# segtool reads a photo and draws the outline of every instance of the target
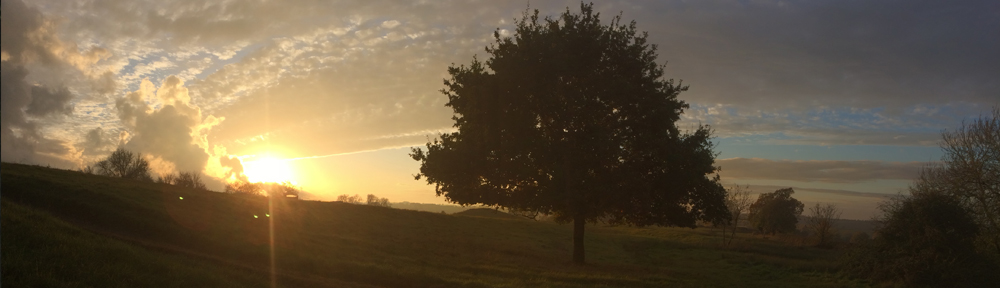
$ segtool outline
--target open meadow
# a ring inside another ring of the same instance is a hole
[[[267,198],[182,189],[175,186],[124,180],[33,166],[2,163],[2,267],[3,283],[12,287],[183,287],[265,287],[274,284],[279,287],[812,287],[863,287],[867,285],[838,274],[839,251],[802,247],[797,244],[742,235],[731,248],[722,248],[719,236],[711,229],[610,227],[588,224],[586,242],[588,265],[574,265],[570,260],[572,226],[527,220],[461,216],[332,202],[277,200],[269,204]]]

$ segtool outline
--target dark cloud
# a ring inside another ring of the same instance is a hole
[[[42,134],[39,123],[28,118],[28,114],[39,116],[65,111],[65,100],[59,97],[70,97],[67,93],[57,93],[54,97],[43,88],[27,84],[24,79],[28,72],[22,67],[5,61],[0,64],[0,116],[0,142],[3,146],[0,150],[0,160],[36,164],[47,164],[62,168],[72,168],[78,164],[73,158],[73,149],[63,140],[51,139]],[[38,104],[34,110],[30,108],[36,103],[45,103]]]
[[[120,144],[118,140],[120,136],[109,133],[99,126],[85,133],[82,141],[76,144],[77,149],[81,151],[84,156],[91,156],[102,157],[107,155]]]
[[[750,1],[743,3],[728,1],[658,1],[641,4],[651,12],[626,13],[626,17],[639,16],[639,28],[649,30],[652,42],[660,44],[661,58],[670,61],[667,75],[684,79],[692,88],[688,99],[695,102],[728,103],[761,109],[770,108],[832,106],[904,108],[917,103],[943,104],[961,101],[977,103],[995,102],[1000,94],[1000,52],[1000,37],[993,36],[1000,28],[1000,3],[993,1],[897,1]]]
[[[899,179],[908,180],[916,178],[920,169],[927,166],[928,162],[893,162],[871,161],[799,161],[773,160],[754,158],[732,158],[717,160],[717,164],[723,168],[721,173],[724,177],[740,179],[760,179],[783,180],[810,182],[814,181],[840,183],[854,183],[872,181],[883,179]]]
[[[32,100],[25,111],[28,115],[40,117],[57,114],[69,115],[73,113],[74,107],[70,102],[74,97],[67,88],[63,87],[55,89],[49,89],[39,86],[34,86],[31,90],[31,96]]]

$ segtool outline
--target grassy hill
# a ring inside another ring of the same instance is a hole
[[[352,204],[277,199],[270,204],[267,198],[188,190],[168,185],[141,183],[40,167],[3,163],[0,167],[2,186],[2,283],[13,287],[265,287],[274,284],[279,287],[760,287],[861,287],[865,285],[836,273],[838,251],[806,248],[782,242],[748,238],[738,239],[740,249],[719,248],[719,237],[707,229],[602,227],[588,226],[586,243],[588,266],[571,265],[571,227],[548,222],[469,217]]]

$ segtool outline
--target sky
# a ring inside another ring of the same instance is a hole
[[[579,10],[579,1],[265,1],[2,0],[2,88],[2,161],[75,169],[94,163],[120,146],[147,156],[156,175],[184,171],[202,171],[210,188],[221,190],[225,182],[244,176],[256,181],[291,181],[305,189],[305,199],[331,200],[342,194],[375,194],[395,202],[445,203],[426,182],[414,180],[420,164],[408,157],[409,149],[452,130],[452,113],[441,90],[449,65],[470,63],[475,55],[485,60],[494,31],[508,36],[527,8],[548,16]],[[615,15],[634,21],[657,48],[659,62],[666,63],[666,77],[681,80],[691,88],[678,97],[691,105],[677,125],[687,130],[706,123],[713,128],[723,184],[749,185],[755,194],[793,186],[796,198],[807,204],[836,203],[846,219],[867,219],[876,214],[878,202],[905,190],[921,169],[940,159],[939,135],[1000,105],[1000,1],[708,1],[599,1],[594,8],[605,22]]]

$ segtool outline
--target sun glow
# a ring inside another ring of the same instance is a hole
[[[293,184],[297,184],[292,174],[292,171],[287,160],[282,160],[270,157],[266,157],[259,160],[243,162],[244,169],[244,173],[251,182],[283,182],[287,181]]]

